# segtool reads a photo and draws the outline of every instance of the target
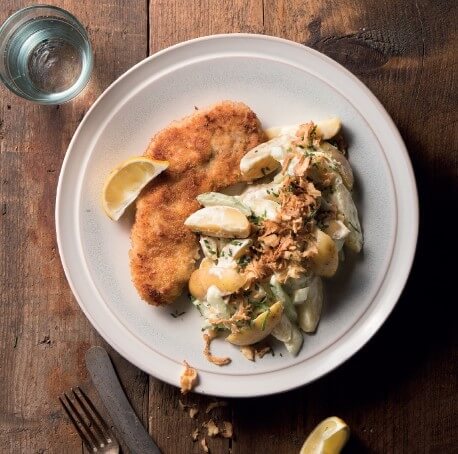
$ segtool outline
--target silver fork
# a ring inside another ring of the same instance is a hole
[[[119,445],[111,430],[93,404],[80,387],[72,388],[69,394],[74,397],[72,400],[66,392],[59,399],[64,409],[74,426],[88,450],[94,453],[115,454],[119,454]]]

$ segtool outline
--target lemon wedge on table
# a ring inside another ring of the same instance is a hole
[[[130,158],[115,167],[110,173],[105,182],[102,195],[103,208],[108,216],[113,220],[119,220],[125,210],[138,196],[143,188],[158,175],[166,169],[169,165],[168,161],[161,161],[148,158],[148,157],[141,156]]]
[[[350,430],[347,424],[340,418],[334,416],[325,419],[318,424],[305,441],[301,449],[299,454],[339,454],[341,450],[348,440],[350,434]]]

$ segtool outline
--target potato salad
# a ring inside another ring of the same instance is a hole
[[[229,364],[230,358],[215,357],[210,351],[210,341],[221,332],[227,341],[240,347],[247,358],[253,360],[256,347],[270,335],[281,341],[291,355],[298,355],[304,340],[303,333],[315,333],[319,322],[323,304],[323,278],[333,277],[343,259],[345,248],[356,253],[362,249],[363,238],[357,210],[352,197],[353,173],[348,161],[339,118],[333,118],[319,123],[309,122],[304,124],[267,130],[268,140],[248,152],[240,162],[241,175],[247,183],[243,191],[234,196],[212,192],[199,195],[197,199],[202,207],[187,218],[184,224],[198,234],[203,258],[189,280],[189,290],[194,304],[204,318],[205,354],[209,361],[219,365]]]

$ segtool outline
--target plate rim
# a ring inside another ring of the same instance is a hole
[[[410,159],[407,150],[398,130],[390,116],[372,92],[354,75],[341,65],[325,55],[304,45],[286,39],[265,35],[240,33],[205,36],[181,42],[166,48],[140,61],[109,85],[92,105],[74,133],[68,147],[62,164],[57,187],[55,217],[57,243],[62,264],[69,285],[84,314],[99,333],[108,343],[127,359],[141,369],[145,370],[144,366],[135,359],[124,353],[124,349],[106,332],[90,313],[89,309],[80,297],[70,273],[70,269],[63,252],[63,237],[59,222],[64,175],[70,161],[71,152],[92,113],[107,94],[118,84],[138,68],[166,53],[172,52],[177,49],[198,42],[219,39],[232,39],[236,38],[278,42],[304,50],[313,54],[319,58],[334,66],[347,77],[351,78],[383,119],[393,135],[398,146],[398,150],[402,153],[408,175],[408,182],[414,203],[411,215],[413,231],[408,250],[408,258],[404,257],[402,269],[402,278],[397,280],[401,284],[389,301],[383,303],[388,307],[363,336],[358,339],[356,347],[352,344],[351,351],[346,353],[338,360],[311,379],[305,379],[300,383],[290,384],[286,379],[285,384],[248,392],[214,392],[215,386],[208,386],[213,389],[209,392],[197,388],[195,392],[230,397],[251,397],[272,394],[289,390],[314,381],[342,364],[361,349],[372,337],[384,323],[394,308],[406,284],[414,260],[419,228],[418,197],[415,179]],[[147,368],[147,372],[177,387],[178,376],[174,379],[154,372]],[[391,267],[391,256],[386,272],[374,297],[376,298]],[[367,316],[370,306],[366,310],[354,324],[351,330]],[[282,372],[280,371],[265,372],[261,375]],[[394,191],[396,193],[397,187],[393,177]],[[394,245],[398,234],[396,229]],[[399,201],[396,194],[395,201]],[[348,335],[348,330],[343,336]]]

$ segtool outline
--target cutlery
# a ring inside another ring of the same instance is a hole
[[[90,400],[80,387],[71,390],[69,394],[64,393],[59,399],[64,409],[84,443],[89,451],[94,453],[115,454],[119,454],[119,445],[111,430]]]
[[[86,365],[94,385],[98,391],[99,395],[122,439],[129,448],[132,454],[160,454],[160,450],[149,435],[136,415],[121,387],[120,383],[107,352],[104,348],[97,346],[89,349],[86,354]]]

